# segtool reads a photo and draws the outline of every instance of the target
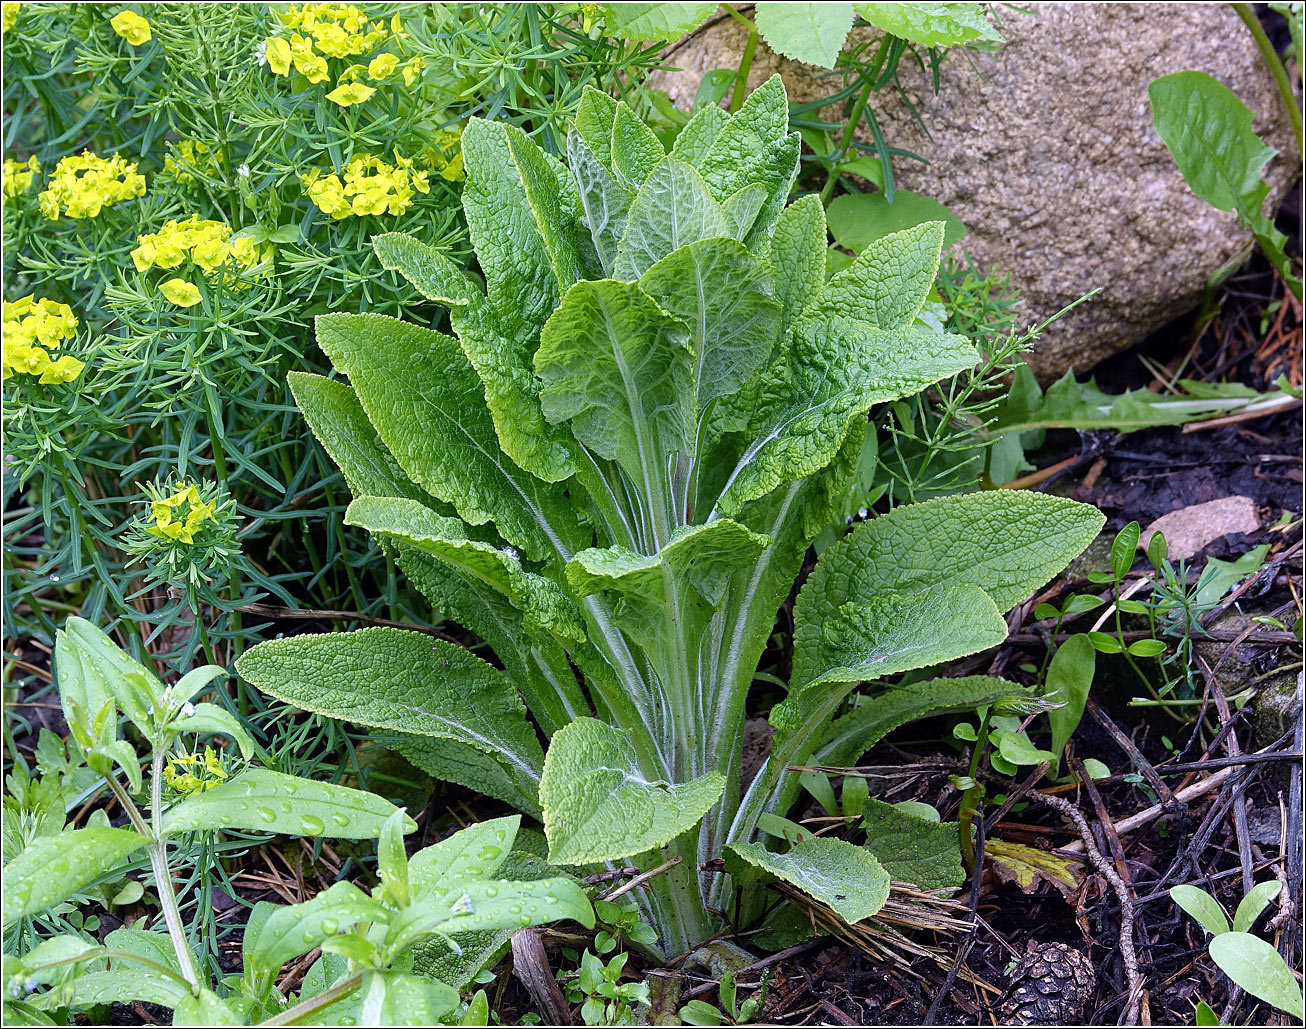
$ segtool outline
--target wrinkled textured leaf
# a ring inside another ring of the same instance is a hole
[[[550,861],[562,865],[583,865],[629,857],[661,846],[692,827],[721,796],[725,777],[714,771],[683,785],[648,780],[639,771],[636,756],[627,734],[594,719],[582,718],[554,734],[546,759],[540,791]]]
[[[958,824],[933,821],[910,814],[893,805],[868,797],[863,817],[866,839],[865,845],[876,857],[892,880],[910,883],[926,890],[959,888],[966,880],[961,860]]]
[[[607,30],[610,35],[631,40],[671,41],[701,25],[717,8],[716,2],[668,2],[664,3],[604,3]]]
[[[697,171],[693,167],[674,157],[665,157],[651,172],[630,205],[614,265],[614,278],[632,282],[659,261],[686,245],[700,240],[728,236],[728,227],[720,206]]]
[[[545,386],[541,396],[546,416],[553,422],[568,420],[578,440],[600,456],[617,462],[635,482],[643,483],[649,497],[661,497],[665,488],[665,455],[686,452],[692,437],[694,402],[692,359],[684,325],[671,318],[634,284],[601,281],[577,283],[569,292],[544,329],[534,363]]]
[[[826,218],[818,196],[809,195],[793,203],[780,214],[772,242],[771,259],[775,267],[785,269],[785,275],[777,277],[777,293],[783,309],[782,329],[786,330],[821,293],[825,283],[826,241]]]
[[[888,898],[890,877],[873,855],[867,850],[841,840],[808,836],[784,853],[770,852],[759,844],[732,844],[727,849],[728,860],[732,856],[794,886],[831,909],[850,925],[877,913]]]
[[[321,315],[317,320],[317,339],[336,367],[348,375],[363,409],[405,472],[426,491],[454,505],[463,519],[476,526],[492,520],[506,539],[535,557],[563,547],[580,536],[573,509],[559,489],[520,471],[500,450],[492,419],[486,408],[482,384],[455,340],[423,328],[378,315]]]
[[[304,709],[360,724],[459,741],[498,758],[519,788],[528,792],[538,780],[543,763],[543,752],[512,684],[500,671],[462,647],[414,632],[384,626],[348,632],[270,640],[248,651],[237,661],[238,672],[265,693]]]
[[[795,602],[794,681],[802,683],[818,674],[827,663],[820,640],[827,623],[850,598],[871,597],[887,590],[920,590],[933,583],[970,584],[991,595],[998,611],[1007,611],[1049,580],[1094,539],[1106,519],[1097,509],[1060,498],[1022,491],[998,490],[949,497],[901,507],[864,523],[825,553]]]
[[[1037,698],[1027,689],[1007,680],[986,676],[969,676],[957,678],[940,678],[896,686],[880,691],[865,700],[850,713],[836,720],[816,757],[817,764],[834,766],[851,766],[889,732],[911,721],[932,715],[961,713],[992,704],[998,714],[1028,713]]]
[[[699,410],[705,410],[714,399],[733,393],[756,374],[767,361],[779,332],[781,309],[775,298],[776,284],[773,271],[748,252],[739,242],[727,239],[704,239],[680,248],[650,267],[640,278],[638,286],[664,309],[688,326]]]
[[[866,322],[884,329],[901,329],[911,325],[919,314],[933,286],[938,269],[944,232],[943,222],[932,221],[885,235],[866,244],[855,261],[830,279],[816,310],[824,314],[836,314]]]

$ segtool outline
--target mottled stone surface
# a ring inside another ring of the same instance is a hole
[[[1034,4],[1031,17],[999,8],[1006,46],[992,54],[952,55],[942,66],[940,91],[933,95],[927,74],[904,61],[901,82],[930,132],[927,137],[900,99],[882,91],[873,102],[888,142],[929,159],[928,167],[904,158],[895,164],[900,186],[938,198],[956,212],[971,230],[963,245],[978,264],[1008,271],[1026,300],[1026,318],[1035,324],[1097,286],[1103,293],[1047,330],[1030,362],[1045,382],[1071,366],[1083,371],[1199,303],[1207,278],[1251,241],[1233,215],[1216,211],[1192,194],[1153,127],[1146,86],[1157,76],[1185,70],[1205,71],[1232,88],[1256,114],[1255,130],[1282,153],[1268,166],[1274,204],[1297,178],[1300,164],[1280,98],[1249,33],[1227,4]],[[703,71],[737,65],[746,32],[731,18],[703,31],[672,55],[685,74],[659,73],[653,84],[668,91],[681,107],[689,107]],[[789,62],[760,47],[750,75],[750,87],[780,70],[795,101],[833,94],[842,84],[838,75]],[[838,108],[829,108],[822,117],[837,121]]]

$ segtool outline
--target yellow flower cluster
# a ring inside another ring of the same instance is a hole
[[[171,220],[158,232],[138,237],[138,247],[130,253],[138,272],[144,272],[154,267],[176,268],[189,256],[192,263],[209,273],[232,259],[245,268],[255,265],[262,257],[257,245],[248,237],[232,239],[232,231],[224,222],[200,219],[197,214],[183,221]]]
[[[189,258],[191,263],[205,272],[212,272],[232,260],[246,270],[263,259],[266,254],[250,237],[232,238],[231,230],[224,222],[200,219],[197,214],[183,221],[171,220],[158,232],[138,237],[138,247],[130,253],[137,270],[142,273],[153,268],[176,268]],[[159,292],[170,302],[182,307],[191,307],[200,301],[201,293],[195,284],[181,278],[172,278],[159,285]]]
[[[13,198],[27,191],[40,171],[40,165],[38,159],[33,155],[25,162],[21,162],[11,159],[4,159],[3,164],[3,184],[0,190],[5,198]]]
[[[181,139],[169,147],[171,152],[165,155],[163,172],[180,184],[192,184],[195,180],[195,171],[215,178],[219,176],[223,159],[222,151],[211,147],[202,141],[193,139]]]
[[[219,786],[230,776],[212,747],[206,746],[203,755],[197,752],[170,757],[164,774],[167,784],[179,793],[188,797]]]
[[[7,2],[0,5],[0,34],[7,32],[13,28],[17,22],[20,10],[23,5],[17,2]]]
[[[432,135],[432,140],[423,157],[423,162],[436,171],[447,181],[462,181],[465,177],[464,160],[460,145],[461,132],[453,130],[437,130]]]
[[[62,341],[73,338],[78,322],[69,306],[47,299],[36,300],[32,294],[17,301],[3,303],[3,340],[0,378],[7,381],[13,374],[24,374],[39,378],[40,383],[71,382],[79,376],[85,364],[70,355],[64,355],[52,361],[49,351],[57,348]]]
[[[137,166],[116,155],[108,159],[100,158],[87,150],[80,155],[65,157],[58,164],[47,188],[39,196],[42,215],[51,220],[59,218],[61,210],[68,217],[76,219],[96,218],[103,208],[146,194],[146,179],[136,171]]]
[[[371,21],[362,9],[350,4],[317,3],[292,6],[282,20],[291,33],[289,37],[273,36],[264,41],[262,53],[270,69],[277,75],[288,76],[294,70],[315,85],[331,78],[327,58],[343,60],[370,53],[380,45],[404,37],[399,16],[394,15],[387,30],[384,21]],[[372,58],[367,65],[352,63],[336,76],[337,87],[327,94],[327,99],[343,107],[364,103],[376,90],[358,80],[385,81],[400,70],[405,83],[411,87],[426,66],[422,58],[415,56],[401,66],[399,57],[392,53],[382,53]]]
[[[141,16],[129,10],[124,10],[110,19],[110,23],[115,33],[133,46],[139,46],[149,41],[152,37],[152,32],[148,21]]]
[[[305,193],[318,208],[335,219],[364,215],[401,214],[411,206],[414,192],[429,193],[428,172],[413,169],[411,159],[402,158],[395,152],[396,165],[391,165],[373,155],[357,155],[345,167],[343,180],[335,173],[322,174],[315,172],[303,178]]]
[[[196,534],[207,523],[213,520],[216,508],[216,501],[204,501],[196,484],[182,483],[177,491],[169,496],[155,499],[150,504],[151,524],[145,526],[145,531],[153,536],[189,544],[194,544]]]

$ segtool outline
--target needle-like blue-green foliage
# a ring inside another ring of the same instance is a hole
[[[845,761],[858,758],[854,716],[834,721],[856,684],[943,662],[999,644],[1007,634],[1003,613],[1053,576],[1096,535],[1103,518],[1082,504],[1023,492],[981,493],[897,509],[865,524],[827,551],[796,602],[790,695],[774,710],[774,755],[741,796],[740,768],[746,691],[814,535],[828,524],[863,445],[873,406],[911,395],[976,363],[973,345],[916,323],[937,271],[944,226],[934,222],[886,237],[827,281],[825,215],[815,196],[787,205],[800,152],[778,77],[756,90],[736,115],[707,107],[683,129],[670,155],[625,106],[588,91],[560,164],[508,124],[473,121],[464,134],[467,218],[486,284],[483,289],[439,253],[401,235],[376,240],[379,259],[448,311],[454,337],[375,315],[320,316],[318,342],[352,387],[307,374],[292,377],[297,401],[356,494],[347,519],[374,532],[443,615],[479,633],[503,669],[413,632],[384,628],[266,642],[244,656],[239,670],[264,691],[305,708],[408,734],[403,750],[433,773],[501,798],[542,819],[552,860],[572,866],[683,859],[643,891],[646,913],[673,954],[709,938],[728,893],[723,875],[699,875],[700,862],[727,854],[741,884],[780,876],[822,898],[832,876],[861,875],[858,919],[882,904],[888,878],[868,850],[835,840],[767,859],[756,834],[760,816],[786,811],[796,793],[793,767],[832,746]],[[939,701],[918,690],[894,719],[967,702],[953,691]],[[994,703],[994,680],[982,680],[977,702]]]

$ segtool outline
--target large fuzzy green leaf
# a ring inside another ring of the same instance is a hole
[[[575,284],[544,328],[534,364],[545,385],[541,396],[546,416],[553,422],[568,421],[577,439],[603,458],[616,461],[635,482],[644,484],[648,497],[658,498],[665,489],[667,455],[687,452],[692,436],[692,421],[695,408],[692,359],[685,326],[665,313],[635,285],[605,280]]]
[[[1106,519],[1094,508],[1057,497],[1015,490],[995,490],[944,498],[902,507],[863,523],[824,554],[795,602],[794,681],[801,684],[821,674],[829,665],[831,625],[843,608],[895,590],[913,594],[934,586],[974,586],[989,594],[1000,613],[1008,610],[1056,575],[1096,537]]]
[[[617,105],[612,124],[611,153],[611,166],[619,181],[628,189],[636,190],[643,186],[665,156],[665,151],[656,134],[635,115],[628,105],[622,103]]]
[[[822,314],[836,314],[865,321],[884,329],[900,329],[910,326],[922,309],[937,274],[945,228],[944,222],[932,221],[883,236],[867,244],[854,262],[831,278],[817,308]]]
[[[575,509],[559,488],[521,471],[500,449],[481,383],[456,340],[424,328],[374,314],[351,315],[337,314],[317,318],[317,340],[339,370],[348,375],[368,418],[407,475],[428,492],[452,504],[464,520],[476,526],[492,520],[505,539],[534,557],[572,549],[580,534]]]
[[[669,42],[701,25],[717,8],[716,2],[666,2],[662,3],[609,3],[603,5],[608,34],[620,38],[639,41],[647,40]]]
[[[680,529],[657,555],[645,556],[621,548],[591,549],[579,553],[567,567],[567,576],[572,587],[581,597],[609,589],[657,602],[665,597],[667,572],[673,580],[689,583],[706,600],[713,603],[720,602],[727,581],[739,568],[752,561],[769,543],[768,539],[731,520],[719,519],[709,524]]]
[[[825,213],[818,195],[807,195],[786,208],[780,214],[772,241],[771,260],[774,267],[785,271],[777,279],[777,294],[783,309],[782,330],[786,331],[802,313],[823,291],[825,279],[827,246]]]
[[[665,157],[651,172],[631,203],[614,264],[614,278],[632,282],[659,261],[687,244],[700,240],[728,235],[728,226],[720,206],[697,171],[693,167],[674,157]]]
[[[835,61],[852,26],[855,15],[854,4],[835,2],[809,3],[781,2],[759,2],[756,6],[756,24],[759,33],[773,50],[789,58],[828,69],[834,69]]]
[[[498,758],[468,744],[442,737],[402,735],[390,746],[413,766],[441,781],[457,783],[472,791],[504,801],[515,809],[536,818],[541,816],[538,800],[538,788],[534,782],[513,774]]]
[[[36,838],[4,867],[3,922],[7,926],[26,916],[38,914],[71,897],[100,877],[114,870],[130,856],[150,843],[149,838],[129,830],[104,827],[93,827],[66,831],[55,835]]]
[[[378,627],[349,632],[295,637],[265,642],[245,653],[236,664],[238,672],[265,693],[309,711],[360,724],[412,734],[446,738],[460,742],[497,757],[520,788],[528,793],[538,782],[543,762],[542,750],[511,681],[491,665],[457,645],[401,629]]]
[[[627,215],[635,194],[625,187],[598,157],[580,133],[574,130],[569,134],[567,145],[568,163],[578,191],[583,214],[582,223],[590,233],[603,273],[610,276],[613,272],[619,245],[625,230]]]
[[[574,238],[574,212],[565,212],[559,186],[560,178],[545,155],[513,126],[472,118],[461,135],[461,146],[467,172],[462,199],[469,232],[485,276],[488,298],[508,339],[531,339],[547,319],[558,300],[578,274]]]
[[[648,269],[640,278],[639,286],[665,310],[688,325],[693,355],[698,407],[701,412],[718,398],[735,392],[758,372],[769,357],[779,331],[781,310],[775,298],[776,284],[774,272],[733,239],[703,239],[676,250]]]
[[[788,133],[788,105],[784,85],[778,74],[774,75],[751,93],[740,109],[722,127],[696,166],[714,197],[720,202],[753,182],[766,187],[767,199],[757,219],[754,232],[764,236],[769,233],[786,201],[798,170],[800,143],[798,133]]]
[[[760,870],[766,875],[789,883],[829,908],[850,924],[869,918],[881,909],[888,897],[890,878],[873,854],[867,850],[844,841],[823,837],[807,836],[784,853],[768,851],[761,844],[732,844],[726,849],[728,868],[741,862]]]
[[[732,517],[744,503],[765,495],[783,482],[799,479],[825,466],[837,452],[853,421],[864,417],[872,405],[917,393],[924,387],[973,365],[978,357],[973,346],[962,337],[915,329],[883,330],[871,324],[834,315],[804,317],[791,335],[789,349],[774,360],[762,379],[749,434],[752,440],[739,459],[718,502],[718,511]]]
[[[958,824],[931,821],[909,813],[893,805],[868,797],[863,813],[863,824],[866,834],[866,846],[875,856],[891,879],[912,884],[926,890],[959,888],[966,880],[961,860]]]
[[[427,298],[450,307],[450,321],[466,357],[483,383],[486,400],[501,448],[521,468],[548,482],[569,478],[575,471],[571,450],[574,444],[564,431],[546,423],[538,398],[540,386],[531,366],[535,337],[512,339],[507,336],[484,294],[445,254],[407,235],[389,233],[373,238],[373,247],[385,268],[399,272]],[[373,495],[396,495],[373,490]]]
[[[295,400],[314,434],[340,469],[354,497],[366,495],[398,496],[428,504],[438,503],[409,480],[385,446],[367,417],[353,390],[343,382],[308,373],[290,372],[288,381]]]
[[[715,771],[683,784],[647,780],[638,770],[635,751],[626,733],[591,718],[581,718],[553,735],[539,789],[550,861],[562,865],[583,865],[625,858],[660,847],[694,826],[718,799],[724,787],[724,777]]]
[[[563,641],[578,642],[586,639],[585,629],[575,605],[552,580],[525,570],[515,552],[485,542],[469,539],[464,525],[455,519],[443,517],[416,501],[390,497],[360,497],[351,504],[345,515],[346,524],[357,525],[373,533],[408,543],[501,592],[524,614],[528,627],[553,634]]]

